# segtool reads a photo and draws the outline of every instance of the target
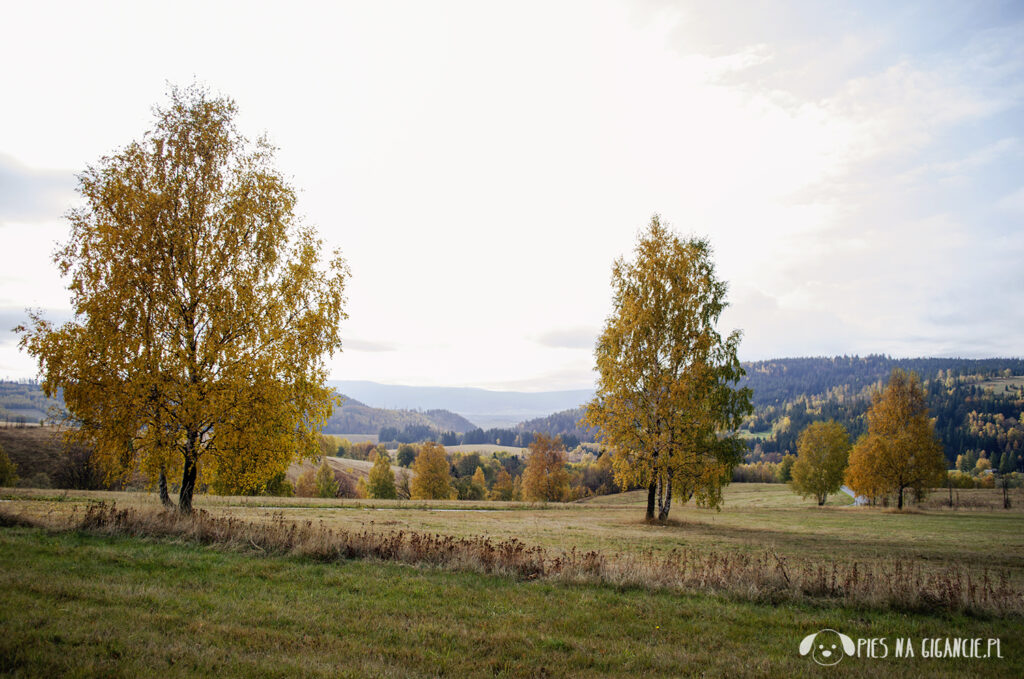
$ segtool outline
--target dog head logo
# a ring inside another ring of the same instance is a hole
[[[828,666],[837,664],[846,655],[853,655],[857,652],[853,640],[848,636],[831,629],[823,629],[804,638],[800,643],[799,652],[801,656],[811,654],[814,661],[819,665]]]

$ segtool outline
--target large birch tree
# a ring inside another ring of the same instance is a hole
[[[204,481],[234,491],[256,491],[297,456],[318,453],[317,434],[336,401],[326,381],[326,357],[339,349],[347,266],[337,251],[325,258],[315,231],[295,217],[296,192],[273,165],[274,148],[263,138],[250,142],[235,129],[236,103],[198,86],[171,89],[169,105],[154,108],[155,124],[142,138],[89,167],[78,177],[83,206],[70,211],[71,238],[54,254],[58,269],[69,281],[75,319],[57,327],[33,311],[30,326],[21,328],[21,346],[38,360],[44,392],[51,397],[61,390],[71,419],[70,437],[93,445],[101,467],[113,478],[141,472],[159,485],[162,500],[169,505],[168,480],[180,479],[178,510],[190,513],[197,484]]]
[[[648,489],[646,518],[664,520],[669,517],[674,491],[686,501],[695,496],[701,505],[717,507],[733,467],[742,459],[743,443],[735,434],[746,414],[752,412],[750,389],[736,387],[744,373],[736,354],[742,334],[737,329],[724,338],[716,327],[726,303],[727,284],[716,277],[709,244],[705,239],[682,239],[665,227],[656,214],[637,240],[634,262],[618,258],[612,272],[613,308],[595,349],[598,384],[594,400],[587,407],[584,422],[599,429],[598,440],[613,452],[612,462],[616,481],[621,487],[640,486]]]

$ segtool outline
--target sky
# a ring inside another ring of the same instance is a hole
[[[25,319],[25,307],[42,308],[56,321],[70,318],[70,298],[50,256],[69,231],[61,215],[76,202],[75,174],[141,136],[152,125],[152,107],[167,101],[168,84],[202,83],[238,102],[240,129],[253,138],[265,132],[278,147],[277,164],[300,191],[298,211],[330,247],[340,247],[352,269],[341,353],[329,360],[332,379],[535,391],[592,387],[594,342],[611,307],[610,273],[615,257],[630,256],[638,233],[655,212],[681,235],[709,238],[718,275],[730,285],[721,330],[742,329],[741,359],[848,354],[984,357],[1024,356],[1024,4],[1012,2],[687,2],[592,0],[581,2],[204,2],[5,3],[0,48],[0,307],[0,377],[28,378],[37,372],[8,329]]]

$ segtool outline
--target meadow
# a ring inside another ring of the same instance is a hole
[[[848,658],[827,673],[838,676],[1022,676],[1024,618],[1019,608],[901,605],[899,601],[787,595],[769,580],[762,590],[645,581],[659,574],[640,567],[684,552],[708,571],[770,554],[769,576],[783,563],[790,577],[823,564],[871,569],[887,563],[924,574],[946,572],[1005,574],[1010,599],[1024,592],[1024,496],[1015,490],[1013,510],[997,510],[994,491],[959,491],[968,509],[933,507],[902,512],[849,506],[841,496],[822,509],[775,484],[732,484],[721,512],[678,505],[668,526],[643,523],[643,495],[631,493],[564,505],[196,497],[218,537],[207,539],[195,531],[80,529],[88,509],[115,502],[145,518],[157,508],[153,494],[3,490],[3,515],[25,517],[0,530],[0,622],[7,632],[0,644],[0,671],[17,675],[61,674],[99,676],[159,673],[174,676],[208,672],[226,676],[819,676],[827,671],[796,652],[799,640],[820,628],[835,628],[854,638],[972,638],[1000,638],[1003,659],[886,658]],[[430,536],[447,545],[515,540],[548,556],[540,571],[490,568],[466,559],[411,558],[379,548],[394,534]],[[295,523],[313,535],[349,536],[346,550],[309,547],[275,550],[273,538]],[[605,571],[551,567],[555,557],[574,549],[576,555],[591,550],[607,557]],[[611,567],[623,559],[639,567],[631,574]],[[226,522],[235,527],[236,538],[224,538]],[[79,530],[54,530],[77,523]]]

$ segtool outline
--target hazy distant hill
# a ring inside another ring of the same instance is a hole
[[[577,407],[592,398],[593,390],[574,390],[539,392],[496,391],[474,388],[436,387],[422,387],[387,385],[366,381],[329,381],[339,391],[363,402],[380,408],[403,409],[445,409],[461,415],[483,428],[509,427],[525,420],[546,416],[554,412]]]
[[[378,434],[383,427],[393,427],[401,429],[411,425],[424,425],[439,431],[453,431],[461,433],[476,428],[475,424],[455,413],[440,409],[434,409],[423,411],[407,409],[397,410],[371,407],[351,397],[343,396],[343,406],[335,411],[324,427],[323,432],[329,434]]]
[[[49,417],[50,407],[63,405],[60,400],[48,399],[44,396],[38,384],[33,381],[0,381],[0,422],[23,423],[30,423],[37,424],[41,419]]]
[[[575,436],[579,441],[590,442],[595,440],[596,430],[582,425],[580,421],[584,414],[584,405],[576,408],[560,411],[541,418],[537,418],[520,423],[516,428],[518,431],[542,433],[554,436]]]
[[[324,433],[333,434],[378,434],[382,427],[392,426],[400,429],[413,424],[424,425],[439,431],[453,431],[461,433],[476,428],[474,423],[455,413],[440,409],[421,411],[409,409],[393,410],[371,407],[353,398],[345,397],[342,408],[336,410],[325,426]],[[45,398],[37,383],[29,381],[16,382],[0,381],[0,422],[23,423],[38,423],[40,419],[48,417],[48,409],[52,406],[64,407],[62,401]]]

